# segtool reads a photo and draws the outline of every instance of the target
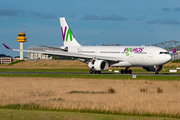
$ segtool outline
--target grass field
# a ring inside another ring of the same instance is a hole
[[[176,120],[175,118],[171,118],[157,117],[152,117],[136,116],[132,116],[116,115],[98,114],[86,113],[74,112],[50,111],[41,111],[33,110],[35,111],[29,110],[16,110],[4,109],[0,109],[0,120],[25,120],[23,119],[30,120]]]
[[[25,109],[36,110],[56,110],[81,111],[81,112],[117,114],[152,116],[165,117],[180,117],[180,100],[180,81],[158,81],[136,80],[127,80],[121,79],[117,80],[109,79],[94,79],[66,78],[62,78],[22,77],[0,77],[0,102],[1,108]],[[163,89],[163,93],[157,93],[156,87]],[[115,93],[108,93],[108,88],[113,88],[115,91]],[[81,92],[77,93],[69,93],[72,91],[84,91],[84,93]],[[146,89],[146,91],[141,91],[141,89]]]
[[[66,72],[85,73],[89,73],[89,68],[88,70],[87,64],[81,62],[76,60],[41,60],[36,61],[38,62],[30,61],[22,61],[22,62],[10,65],[0,64],[0,72],[4,71],[27,72]],[[167,63],[166,65],[165,63],[163,70],[159,73],[169,74],[169,69],[174,69],[178,67],[180,67],[180,63]],[[149,72],[141,68],[131,67],[133,73],[142,73],[153,74],[153,72]],[[124,67],[118,68],[117,68],[113,67],[115,68],[108,68],[113,70],[112,71],[116,70],[125,69]],[[102,71],[106,73],[110,73],[108,70],[106,71]],[[175,74],[180,74],[180,73],[179,69],[178,72]]]
[[[17,68],[19,69],[15,68],[0,68],[0,72],[55,72],[53,73],[57,72],[57,73],[61,72],[72,73],[70,72],[79,73],[89,73],[89,69],[87,68],[67,68],[49,69],[51,68],[47,69],[42,69],[44,68],[38,69],[31,69]],[[153,72],[149,72],[141,68],[132,68],[133,73],[140,73],[153,74]],[[112,70],[111,72],[109,70],[103,71],[101,72],[103,73],[112,73],[116,70],[119,70],[120,73],[120,69],[116,68],[108,68]],[[159,72],[161,73],[168,74],[170,74],[169,71],[169,69],[163,69],[164,70]],[[180,71],[176,71],[178,72],[174,74],[180,74]]]
[[[166,76],[156,75],[137,75],[136,78],[133,78],[132,75],[124,75],[116,74],[118,75],[104,74],[36,74],[28,73],[24,74],[18,73],[0,73],[0,77],[38,77],[36,78],[40,77],[44,77],[59,78],[73,78],[90,79],[115,79],[120,80],[118,79],[123,80],[153,80],[158,81],[156,80],[161,81],[178,81],[180,80],[180,76],[172,76],[164,75]]]
[[[35,61],[23,61],[19,63],[13,64],[12,65],[0,64],[0,68],[10,68],[27,69],[50,69],[67,68],[77,68],[88,69],[87,64],[81,62],[76,60],[39,60]],[[180,67],[180,63],[172,63],[170,62],[166,64],[163,67],[166,69],[173,69],[173,67],[176,68],[176,67]],[[132,69],[134,69],[133,67]]]
[[[64,72],[69,73],[67,72],[72,73],[89,73],[89,69],[75,68],[68,68],[54,69],[23,69],[9,68],[0,68],[0,72],[48,72],[57,73],[62,72],[62,73]]]
[[[79,61],[75,60],[71,61],[73,60],[40,60],[36,61],[22,61],[22,62],[10,65],[3,65],[5,64],[1,65],[0,63],[0,68],[19,68],[23,69],[21,68],[28,69],[39,69],[43,68],[50,69],[65,68],[87,68],[87,64],[83,63]]]
[[[87,65],[78,61],[39,61],[35,62],[27,61],[23,61],[23,62],[11,65],[0,65],[0,72],[6,71],[35,72],[51,72],[54,74],[18,74],[4,73],[0,74],[0,118],[13,119],[43,119],[46,114],[48,119],[57,119],[62,118],[65,120],[80,120],[84,119],[93,120],[97,118],[102,119],[115,119],[132,120],[141,119],[145,120],[158,119],[167,119],[180,118],[180,81],[180,76],[165,76],[147,75],[149,76],[137,75],[137,79],[133,79],[131,75],[117,75],[103,74],[99,75],[81,74],[56,74],[56,72],[72,72],[76,73],[80,72],[85,73],[89,72]],[[180,66],[180,64],[173,63],[169,63],[164,66],[165,71],[162,73],[168,73],[169,70]],[[149,73],[141,68],[137,68],[133,67],[132,69],[134,73]],[[115,90],[115,93],[109,93],[108,91],[110,88]],[[161,92],[157,92],[157,88],[159,88]],[[118,116],[120,115],[128,115],[126,116]],[[120,68],[112,68],[115,69],[122,69]],[[19,109],[17,110],[11,110],[13,109]],[[65,110],[67,112],[61,112]],[[79,113],[81,112],[87,112],[85,113]],[[145,117],[150,116],[152,117]],[[160,118],[165,117],[167,118]]]
[[[136,78],[132,78],[132,75],[126,74],[128,75],[114,74],[116,75],[110,74],[48,74],[50,73],[46,74],[47,73],[42,74],[26,73],[0,73],[0,76],[3,77],[44,77],[61,78],[75,78],[92,79],[116,79],[133,80],[152,80],[169,81],[179,81],[180,79],[180,77],[179,76],[171,75],[172,76],[164,75],[155,75],[151,74],[147,75],[136,75]]]

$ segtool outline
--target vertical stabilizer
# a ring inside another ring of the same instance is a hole
[[[60,19],[61,28],[63,40],[64,46],[81,46],[76,40],[73,34],[66,21],[64,17],[60,17],[59,19]]]
[[[175,48],[172,53],[176,53],[176,48]]]

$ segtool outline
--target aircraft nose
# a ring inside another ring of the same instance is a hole
[[[170,61],[171,61],[172,58],[171,55],[167,54],[169,55],[166,55],[164,63],[165,61],[166,63]]]

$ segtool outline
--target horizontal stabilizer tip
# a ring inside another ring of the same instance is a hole
[[[10,49],[10,47],[6,46],[8,45],[2,44],[7,48],[5,49]]]

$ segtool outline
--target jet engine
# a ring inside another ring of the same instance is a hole
[[[152,71],[156,73],[157,75],[159,71],[161,71],[163,66],[161,65],[159,66],[143,66],[143,69],[146,69],[148,71]]]
[[[92,68],[95,69],[97,71],[107,70],[108,68],[108,62],[104,60],[92,60],[92,61],[88,63],[88,66],[91,70]]]

